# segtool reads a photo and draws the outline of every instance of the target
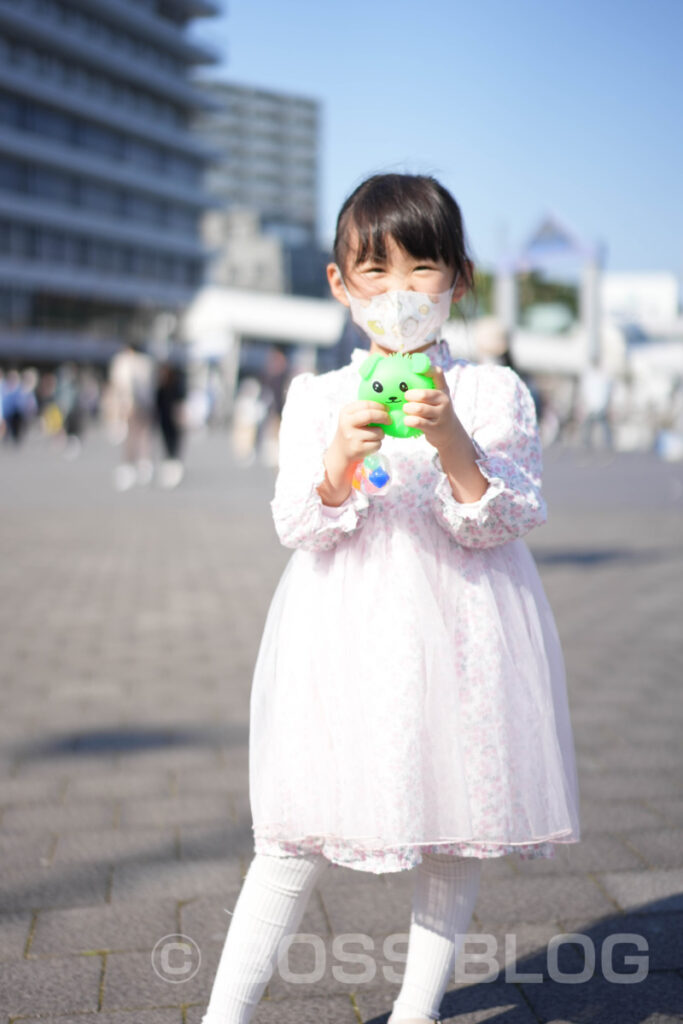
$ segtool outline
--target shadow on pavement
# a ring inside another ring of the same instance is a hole
[[[246,725],[228,722],[223,725],[190,729],[160,728],[108,728],[86,731],[77,731],[60,736],[15,746],[13,753],[20,758],[25,760],[83,753],[88,755],[97,754],[127,753],[164,748],[168,749],[186,746],[208,747],[245,746],[248,741],[248,729]]]
[[[538,565],[551,567],[555,565],[575,565],[583,567],[589,567],[612,563],[648,564],[660,561],[668,561],[681,555],[679,550],[668,548],[636,551],[630,548],[608,548],[595,550],[585,549],[532,549],[534,559]]]
[[[649,902],[623,913],[604,916],[578,932],[559,934],[548,946],[506,963],[505,950],[485,952],[485,940],[468,939],[465,947],[469,964],[480,953],[483,980],[446,993],[441,1003],[440,1018],[445,1024],[458,1022],[464,1015],[474,1014],[489,1024],[528,1024],[533,1021],[569,1024],[642,1024],[646,1021],[668,1024],[683,1020],[683,979],[679,974],[683,961],[683,899],[678,895]],[[365,1024],[387,1024],[389,1012],[366,1019]]]

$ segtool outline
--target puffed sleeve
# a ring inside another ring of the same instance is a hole
[[[287,547],[319,551],[332,548],[344,537],[357,529],[364,521],[369,504],[368,496],[353,488],[344,503],[337,507],[325,506],[317,490],[325,476],[323,456],[336,431],[338,410],[316,383],[321,380],[310,373],[300,373],[291,380],[282,415],[279,438],[279,468],[271,508],[276,531],[282,544]]]
[[[454,497],[447,477],[442,469],[436,452],[433,460],[439,474],[433,501],[434,512],[439,524],[462,545],[469,548],[486,548],[502,544],[524,535],[547,520],[547,506],[541,493],[542,453],[534,403],[528,387],[513,369],[495,364],[471,366],[468,372],[476,375],[475,389],[469,434],[478,454],[476,464],[488,481],[488,488],[479,500],[471,503],[460,503]]]

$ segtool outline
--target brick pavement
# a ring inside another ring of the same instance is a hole
[[[110,485],[117,452],[95,431],[78,460],[67,462],[56,448],[33,435],[23,451],[0,450],[2,529],[0,784],[0,1022],[56,1020],[63,1024],[200,1024],[232,909],[251,856],[247,748],[250,675],[269,598],[289,554],[276,541],[269,515],[272,471],[233,468],[224,435],[193,436],[189,441],[187,478],[173,493],[152,487],[117,494]],[[640,455],[603,456],[551,448],[545,456],[550,522],[529,537],[564,643],[579,767],[583,842],[558,851],[556,862],[486,861],[470,933],[498,941],[488,963],[463,963],[445,998],[441,1016],[450,1022],[656,1024],[683,1020],[683,780],[680,733],[683,466]],[[314,984],[297,984],[276,972],[254,1017],[256,1024],[385,1023],[400,977],[385,938],[408,930],[412,873],[376,876],[339,868],[325,876],[309,903],[300,931],[318,936],[324,975]],[[344,961],[333,938],[347,932],[365,932],[376,974],[371,981],[353,980],[363,965]],[[634,984],[622,983],[635,948],[619,946],[609,955],[609,939],[622,931],[644,937],[648,944],[646,977]],[[172,935],[189,936],[199,949],[184,959],[151,962],[154,945]],[[312,946],[292,946],[291,971],[305,973],[314,967]],[[553,958],[553,938],[575,932]],[[484,952],[473,940],[466,953]]]

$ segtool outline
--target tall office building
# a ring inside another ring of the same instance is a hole
[[[227,206],[244,208],[255,211],[260,215],[263,228],[281,235],[286,241],[297,243],[314,240],[317,233],[319,105],[316,101],[294,95],[214,80],[202,83],[203,89],[216,101],[214,109],[198,116],[198,128],[209,138],[219,157],[207,174],[207,184],[211,192]]]
[[[204,239],[215,255],[207,273],[211,282],[231,287],[319,296],[326,293],[324,265],[329,255],[320,251],[317,240],[318,221],[320,108],[315,99],[217,80],[205,80],[201,86],[216,105],[198,116],[195,123],[199,133],[217,154],[207,172],[206,187],[216,201],[216,208],[204,214]]]
[[[0,358],[42,362],[69,358],[105,361],[126,337],[144,338],[159,311],[180,311],[202,282],[205,254],[200,235],[200,216],[209,203],[201,183],[210,152],[190,129],[195,114],[212,102],[190,79],[194,66],[215,62],[211,52],[189,39],[186,29],[195,18],[218,14],[217,5],[209,0],[0,0]]]

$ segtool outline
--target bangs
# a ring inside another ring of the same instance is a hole
[[[372,257],[383,263],[386,258],[386,240],[389,235],[394,242],[416,259],[442,260],[450,267],[460,269],[460,255],[462,248],[462,224],[458,208],[451,196],[432,179],[398,175],[385,175],[365,183],[340,215],[335,250],[344,265],[349,257],[350,237],[355,229],[358,245],[353,262],[354,266]]]

